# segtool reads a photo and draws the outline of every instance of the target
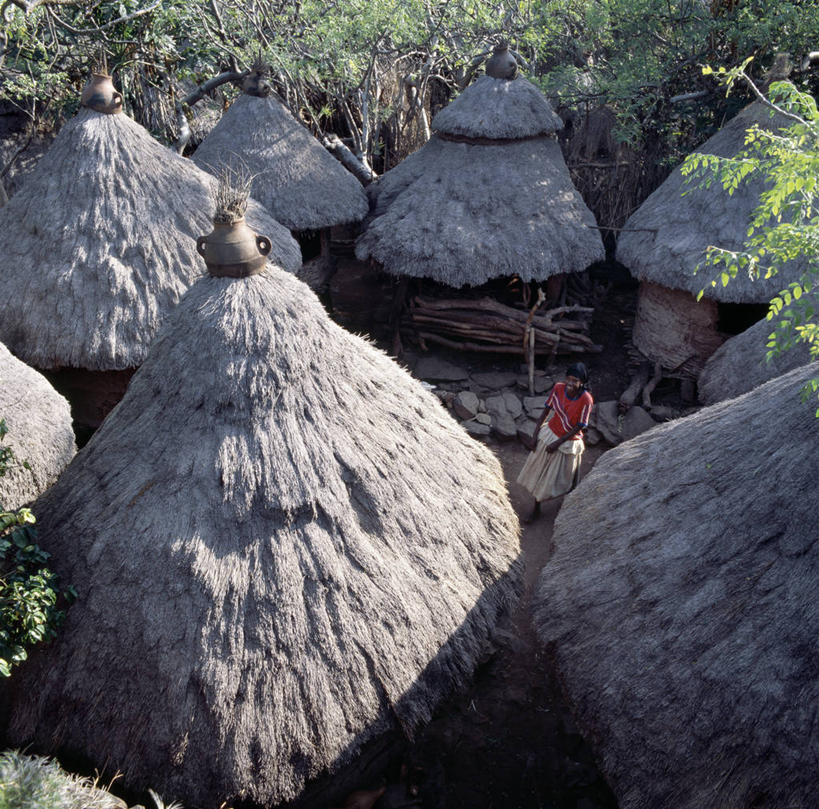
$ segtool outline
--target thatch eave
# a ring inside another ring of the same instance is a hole
[[[292,230],[313,230],[362,220],[368,212],[367,197],[361,183],[334,158],[301,123],[295,120],[283,104],[273,95],[263,98],[243,94],[229,107],[216,126],[199,146],[192,158],[201,168],[216,174],[222,164],[237,163],[244,166],[254,177],[252,193],[277,220]]]
[[[391,274],[430,278],[453,287],[477,286],[497,277],[519,276],[522,280],[544,280],[555,274],[582,271],[590,264],[604,258],[605,253],[595,219],[572,184],[557,143],[548,137],[501,145],[475,145],[446,141],[434,135],[426,145],[379,179],[375,213],[356,243],[356,255],[361,259],[373,258]]]

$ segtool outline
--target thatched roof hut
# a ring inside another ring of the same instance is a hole
[[[539,577],[535,600],[535,625],[551,651],[568,701],[623,809],[674,807],[681,809],[738,809],[753,806],[811,806],[815,801],[815,764],[819,733],[814,710],[819,701],[819,663],[816,653],[819,499],[819,456],[814,408],[800,401],[799,390],[806,379],[819,374],[819,362],[776,379],[745,395],[659,427],[605,454],[579,488],[566,498],[554,528],[555,553]]]
[[[517,526],[497,459],[456,425],[440,403],[382,352],[330,322],[316,296],[293,276],[269,268],[247,278],[206,277],[191,288],[168,319],[123,399],[53,489],[37,503],[43,546],[54,550],[54,568],[81,593],[56,643],[15,675],[10,735],[44,750],[74,752],[121,770],[126,783],[203,807],[243,800],[267,806],[298,798],[307,784],[317,784],[306,803],[326,807],[346,785],[342,773],[391,734],[412,732],[447,694],[471,677],[496,623],[518,590]]]
[[[0,479],[0,506],[5,509],[16,509],[32,501],[53,483],[75,454],[76,448],[68,402],[56,392],[43,376],[17,359],[0,342],[0,418],[5,420],[8,432],[1,445],[12,449],[16,460]],[[22,467],[22,462],[26,462],[29,468]]]
[[[808,344],[800,342],[792,348],[766,360],[768,338],[774,329],[774,324],[764,318],[742,333],[729,339],[708,359],[698,380],[698,399],[704,404],[712,404],[741,395],[770,380],[811,361]]]
[[[762,178],[745,180],[730,196],[716,179],[709,187],[701,187],[694,181],[687,183],[678,166],[628,220],[618,239],[616,257],[642,282],[633,334],[634,343],[644,354],[672,369],[689,362],[691,375],[699,373],[705,360],[722,343],[724,336],[719,333],[719,303],[765,304],[789,282],[798,278],[804,268],[795,262],[770,279],[756,279],[740,274],[727,285],[710,286],[711,274],[695,272],[710,245],[733,250],[742,250],[747,238],[747,229],[764,187]],[[745,108],[697,150],[702,153],[731,158],[744,148],[746,131],[754,124],[773,131],[787,124],[783,116],[774,115],[758,101]],[[704,288],[704,296],[698,303],[695,296]]]
[[[216,173],[221,165],[239,160],[255,176],[252,194],[277,220],[292,230],[315,230],[362,220],[368,212],[367,196],[360,182],[335,159],[274,95],[263,97],[243,93],[231,105],[214,128],[197,148],[192,158],[201,168]]]
[[[433,137],[419,150],[377,180],[375,213],[357,242],[356,255],[361,259],[374,258],[390,274],[429,278],[453,287],[478,286],[494,278],[518,275],[523,281],[542,280],[554,275],[582,270],[605,255],[593,216],[573,186],[559,146],[552,134],[563,125],[541,92],[523,77],[508,79],[484,75],[432,119]]]
[[[107,114],[84,107],[61,131],[24,186],[0,211],[0,339],[21,359],[40,369],[67,367],[105,371],[138,367],[161,321],[183,293],[203,272],[196,252],[195,237],[205,229],[212,177],[154,140],[147,131],[124,114]],[[247,216],[253,226],[270,235],[274,245],[270,257],[294,272],[302,263],[298,245],[289,233],[254,202]]]

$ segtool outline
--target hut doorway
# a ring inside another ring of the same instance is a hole
[[[736,335],[742,333],[756,323],[765,318],[769,308],[768,304],[719,303],[718,303],[717,308],[717,330],[726,335]]]

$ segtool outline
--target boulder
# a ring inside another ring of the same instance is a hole
[[[481,412],[476,415],[474,420],[479,423],[488,426],[492,423],[492,416],[485,412]]]
[[[501,414],[492,417],[491,428],[492,432],[501,440],[510,440],[517,437],[518,428],[513,418],[508,414]]]
[[[494,396],[487,397],[485,401],[486,409],[487,413],[493,416],[508,415],[508,412],[504,396],[499,394]]]
[[[533,448],[534,444],[534,433],[537,423],[535,420],[529,419],[525,419],[517,421],[517,435],[520,441],[528,448]]]
[[[472,381],[484,388],[492,390],[499,390],[504,388],[513,386],[516,382],[518,375],[514,372],[497,371],[493,372],[476,373],[471,375]]]
[[[466,420],[472,419],[478,414],[480,402],[476,394],[470,391],[461,391],[454,397],[453,404],[454,411],[459,418]]]
[[[545,396],[534,396],[532,397],[525,397],[523,400],[523,407],[527,415],[532,418],[537,419],[541,416],[545,406]]]
[[[595,404],[592,416],[592,426],[596,428],[608,442],[614,445],[629,440],[654,427],[657,423],[644,409],[638,406],[632,406],[625,414],[619,413],[619,403],[615,401],[608,401]]]
[[[414,368],[414,375],[418,378],[424,380],[447,381],[455,381],[468,379],[469,375],[464,369],[457,366],[440,358],[432,356],[420,358]]]
[[[514,392],[503,392],[503,398],[506,409],[510,416],[514,419],[521,415],[523,409],[520,398]]]
[[[491,432],[491,428],[488,424],[484,424],[476,420],[469,420],[462,423],[462,425],[468,433],[474,436],[489,436]]]

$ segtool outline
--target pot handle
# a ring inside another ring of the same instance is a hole
[[[271,242],[266,236],[256,235],[256,241],[257,247],[262,256],[266,256],[271,252],[272,246]]]
[[[201,256],[205,257],[205,250],[207,238],[206,236],[201,236],[197,238],[196,247],[197,251]]]
[[[115,90],[112,95],[112,100],[113,106],[117,107],[122,105],[122,101],[123,99],[122,94]]]

